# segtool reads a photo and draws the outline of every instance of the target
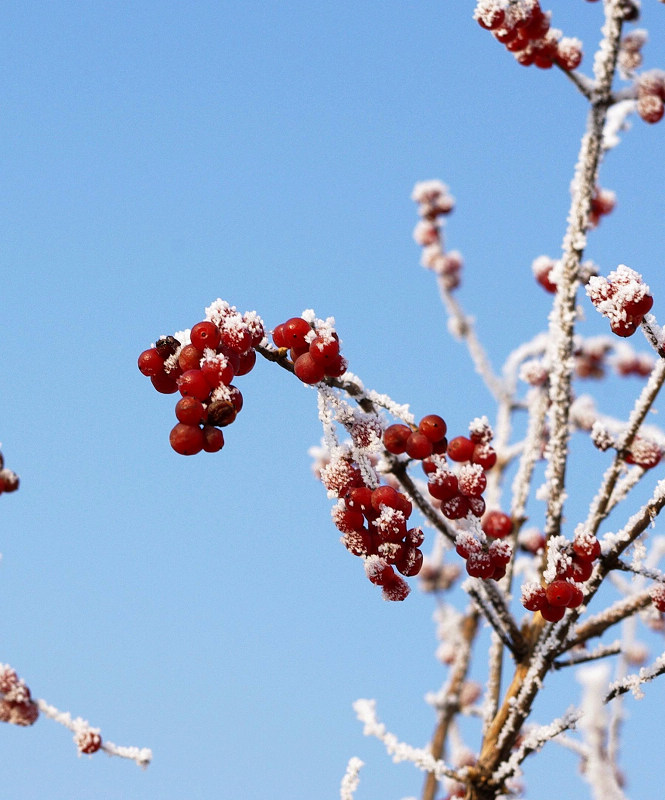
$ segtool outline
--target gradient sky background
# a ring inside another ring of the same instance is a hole
[[[533,257],[560,252],[572,174],[587,104],[560,72],[524,68],[470,18],[474,3],[340,0],[336,2],[23,2],[3,4],[0,100],[3,157],[0,162],[3,369],[0,384],[0,438],[7,465],[22,476],[20,492],[1,497],[0,660],[11,663],[39,697],[87,719],[115,743],[152,747],[155,761],[146,772],[104,754],[78,760],[68,731],[45,719],[29,730],[0,726],[4,798],[63,800],[262,798],[277,800],[336,797],[349,756],[365,760],[357,800],[417,795],[423,778],[409,765],[392,765],[377,742],[364,738],[350,706],[357,697],[376,697],[380,716],[399,737],[417,746],[426,744],[435,720],[422,695],[439,687],[446,674],[434,658],[433,599],[416,591],[404,604],[386,604],[338,542],[324,489],[312,478],[306,450],[321,439],[314,393],[265,361],[239,382],[246,403],[220,454],[182,458],[168,447],[174,399],[156,394],[136,369],[136,355],[159,336],[193,325],[216,296],[261,314],[269,328],[311,306],[322,318],[334,314],[350,368],[370,386],[410,404],[415,414],[442,413],[454,433],[493,408],[461,346],[448,337],[433,278],[421,266],[411,232],[418,215],[409,195],[416,180],[439,177],[458,199],[446,233],[448,245],[461,250],[467,263],[460,293],[497,368],[516,344],[544,328],[551,300],[530,277]],[[651,127],[638,120],[601,169],[601,184],[617,191],[618,208],[590,237],[588,253],[606,272],[623,262],[644,273],[663,314],[665,230],[664,124]],[[624,765],[639,756],[659,762],[641,773],[628,769],[631,800],[651,800],[662,785],[662,720],[651,711],[665,699],[662,686],[650,685],[642,705],[628,699]],[[585,796],[574,756],[552,744],[525,768],[530,797]],[[601,23],[602,3],[551,0],[555,26],[584,40],[587,74]],[[655,0],[644,0],[642,25],[651,31],[644,66],[665,67],[665,8]],[[602,393],[601,410],[626,412],[639,381],[610,381]],[[547,723],[580,697],[553,682],[536,718]],[[597,485],[578,478],[568,508],[571,526]],[[587,304],[586,333],[606,333],[606,326]],[[535,501],[529,508],[536,525],[543,510]],[[656,656],[663,643],[647,638]]]

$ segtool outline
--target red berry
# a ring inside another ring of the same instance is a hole
[[[334,525],[343,533],[348,533],[363,530],[365,519],[361,511],[349,508],[338,510],[337,508],[333,515]]]
[[[589,579],[593,571],[593,562],[585,559],[580,559],[576,554],[573,558],[572,563],[565,572],[565,577],[570,578],[575,582],[582,583]]]
[[[183,372],[194,369],[199,369],[201,360],[203,355],[202,351],[192,344],[188,344],[182,348],[178,357],[178,364]]]
[[[406,444],[412,432],[408,426],[398,423],[389,426],[384,432],[383,437],[383,442],[386,449],[393,454],[400,454],[406,452]]]
[[[204,360],[201,364],[200,368],[206,380],[211,388],[216,388],[222,384],[227,385],[233,380],[235,373],[231,360],[222,354],[220,354],[213,358]]]
[[[489,511],[482,524],[482,529],[488,536],[499,539],[509,536],[512,532],[513,525],[511,517],[503,512],[497,510]]]
[[[308,351],[299,356],[294,363],[294,374],[303,382],[310,385],[315,384],[323,380],[325,376],[325,367],[314,360]]]
[[[221,335],[219,330],[216,325],[209,321],[202,321],[193,326],[190,333],[190,340],[193,345],[201,351],[207,348],[216,349],[220,343]]]
[[[253,368],[256,362],[256,352],[254,349],[250,349],[245,353],[240,355],[238,359],[238,367],[236,371],[236,376],[241,376],[249,373]]]
[[[184,455],[193,455],[199,452],[203,449],[204,438],[201,430],[198,426],[179,423],[170,431],[170,443],[173,449],[178,453]]]
[[[355,510],[358,510],[364,513],[369,509],[373,509],[372,502],[373,491],[368,487],[364,486],[350,488],[345,497],[345,501],[348,507]]]
[[[481,497],[472,496],[467,498],[469,504],[469,508],[471,512],[475,517],[480,518],[484,515],[486,508],[485,500]]]
[[[468,498],[467,498],[459,494],[441,503],[441,511],[447,518],[452,520],[461,519],[465,517],[469,511],[470,507]]]
[[[565,606],[556,606],[546,603],[543,607],[539,609],[545,621],[554,622],[561,620],[565,613]]]
[[[382,485],[373,490],[371,494],[371,505],[376,511],[380,511],[382,504],[396,509],[400,504],[399,495],[400,493],[392,487],[387,485]]]
[[[432,477],[427,486],[429,493],[435,498],[443,501],[451,498],[458,494],[458,484],[457,477],[451,472],[437,472]]]
[[[206,452],[218,452],[224,445],[224,437],[222,432],[219,428],[209,425],[204,425],[202,429],[203,441],[203,450]]]
[[[573,542],[573,550],[578,559],[582,560],[593,561],[600,555],[601,551],[600,543],[596,537],[588,536],[586,537],[576,537]]]
[[[555,606],[566,607],[574,594],[572,584],[564,580],[554,580],[546,589],[547,600],[550,605]]]
[[[472,577],[487,579],[493,576],[495,569],[491,562],[489,554],[485,552],[479,552],[470,554],[466,562],[466,572]]]
[[[177,380],[178,389],[183,396],[193,396],[203,402],[209,398],[210,392],[210,386],[204,375],[200,369],[192,369],[183,373]]]
[[[471,460],[475,447],[474,443],[466,437],[462,436],[458,436],[449,441],[447,451],[447,455],[454,461],[459,462],[463,462]]]
[[[190,396],[185,396],[179,400],[175,407],[175,413],[179,422],[190,425],[197,425],[205,420],[207,413],[201,401],[194,397]]]
[[[288,342],[285,336],[284,329],[284,325],[283,323],[276,326],[273,332],[272,336],[274,344],[279,348],[288,348],[289,346]]]
[[[430,414],[422,418],[418,426],[419,431],[427,437],[432,442],[439,442],[445,437],[447,430],[447,426],[442,417],[434,414]]]
[[[310,333],[312,329],[308,322],[301,318],[294,317],[283,323],[282,334],[283,339],[287,342],[286,347],[309,347],[305,337]]]
[[[327,367],[339,354],[339,341],[334,335],[327,338],[316,336],[309,345],[309,351],[313,359]]]
[[[568,608],[576,608],[582,605],[584,598],[584,594],[582,590],[576,585],[572,584],[572,589],[573,591],[570,599],[567,605]]]
[[[479,465],[485,470],[489,470],[496,464],[497,458],[496,451],[489,444],[483,443],[481,444],[476,444],[471,457],[471,462]]]
[[[547,603],[547,598],[545,588],[541,586],[529,586],[525,591],[523,588],[522,597],[522,603],[525,608],[530,611],[540,611]]]
[[[169,374],[161,373],[151,377],[152,384],[158,392],[166,394],[171,394],[178,391],[178,387],[176,379]]]
[[[149,377],[155,376],[163,372],[164,366],[164,360],[156,348],[150,348],[139,355],[138,360],[138,367],[142,374]]]
[[[238,413],[242,410],[244,401],[243,400],[243,396],[239,389],[235,386],[231,384],[228,387],[229,394],[231,403],[232,403],[237,413]]]
[[[423,555],[421,550],[416,547],[403,547],[398,556],[395,565],[399,572],[406,577],[412,577],[416,575],[420,572],[423,562]]]
[[[348,362],[342,355],[338,355],[326,362],[325,370],[328,377],[335,378],[341,377],[348,370]]]
[[[422,459],[426,458],[432,454],[432,442],[427,436],[417,430],[416,432],[411,433],[406,442],[406,451],[409,456],[416,459]]]

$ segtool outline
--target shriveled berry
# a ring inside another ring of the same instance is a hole
[[[207,409],[207,420],[208,424],[218,427],[224,427],[229,425],[236,419],[237,411],[232,402],[223,400],[211,402]]]

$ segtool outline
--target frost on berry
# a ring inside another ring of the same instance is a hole
[[[95,729],[83,726],[74,734],[74,741],[80,754],[92,754],[98,751],[102,745],[102,738],[99,729]]]
[[[1,664],[0,669],[0,721],[8,722],[20,726],[31,726],[39,716],[39,710],[37,705],[31,698],[30,690],[22,679],[18,677],[14,669],[7,664]]]
[[[586,286],[586,292],[598,311],[609,320],[612,331],[618,335],[624,337],[631,335],[641,323],[644,315],[650,311],[652,304],[649,287],[644,283],[640,274],[624,265],[620,265],[606,277],[600,276],[592,276]]]

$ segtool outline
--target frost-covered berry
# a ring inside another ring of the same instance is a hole
[[[482,529],[485,534],[493,538],[499,539],[507,537],[512,533],[513,525],[511,517],[503,512],[496,510],[492,510],[487,514],[482,523]]]

